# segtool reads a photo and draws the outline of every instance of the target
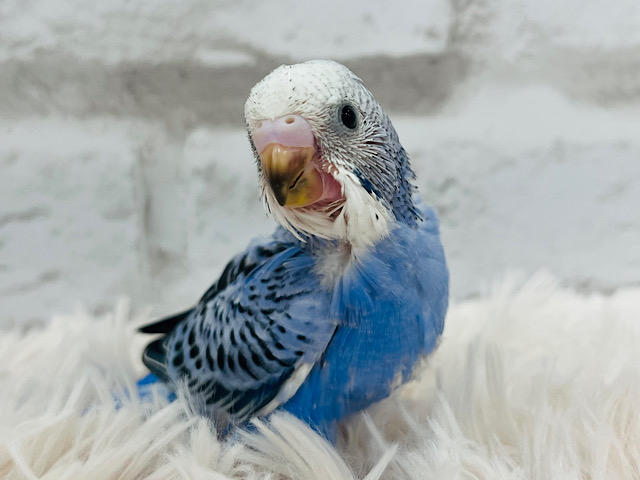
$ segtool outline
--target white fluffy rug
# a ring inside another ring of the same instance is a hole
[[[134,400],[114,410],[112,392],[132,385],[142,371],[138,357],[146,338],[133,334],[135,326],[148,320],[148,313],[132,318],[124,304],[102,319],[79,314],[56,318],[44,329],[4,332],[0,340],[0,477],[14,479],[275,479],[407,479],[628,479],[640,477],[640,288],[623,289],[607,297],[599,294],[581,295],[560,287],[543,274],[516,288],[508,281],[482,299],[452,305],[441,346],[417,380],[345,426],[337,451],[293,418],[277,414],[269,425],[258,423],[258,429],[219,443],[206,421],[190,415],[181,400],[169,405],[144,405]]]

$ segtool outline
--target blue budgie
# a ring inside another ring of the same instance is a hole
[[[164,334],[146,347],[142,360],[152,373],[172,388],[185,384],[200,413],[214,418],[221,428],[242,424],[252,416],[264,416],[279,408],[294,414],[329,439],[334,441],[337,422],[384,398],[410,378],[417,363],[435,348],[443,329],[448,302],[448,274],[434,210],[417,202],[410,162],[387,115],[358,77],[341,64],[330,61],[314,61],[277,68],[252,89],[245,106],[246,126],[257,165],[260,188],[266,208],[280,225],[271,237],[257,240],[232,260],[194,308],[140,329],[146,333]]]

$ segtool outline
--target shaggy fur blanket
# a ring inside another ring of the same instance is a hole
[[[11,479],[314,479],[610,479],[640,479],[640,287],[626,288],[609,295],[577,293],[560,286],[543,274],[518,287],[507,281],[480,299],[452,304],[442,342],[415,380],[384,401],[344,424],[336,449],[298,421],[284,414],[275,414],[268,423],[256,422],[254,428],[219,441],[207,420],[191,414],[184,397],[173,403],[142,403],[133,397],[114,408],[114,392],[131,390],[143,370],[138,359],[146,339],[134,333],[135,327],[149,320],[149,313],[131,315],[123,302],[110,314],[96,319],[82,313],[56,317],[43,328],[5,330],[0,337],[0,477]]]

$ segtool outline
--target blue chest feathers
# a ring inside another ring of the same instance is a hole
[[[437,340],[443,329],[448,300],[448,274],[435,220],[428,220],[419,228],[399,227],[373,249],[360,258],[353,258],[332,287],[330,316],[339,319],[339,325],[321,360],[314,366],[305,382],[284,408],[311,423],[323,423],[344,417],[386,397],[398,386],[408,380],[417,362],[435,348]]]

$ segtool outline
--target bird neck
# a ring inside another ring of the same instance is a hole
[[[328,240],[317,238],[310,238],[303,246],[315,259],[315,265],[314,270],[321,280],[322,286],[328,290],[332,291],[335,286],[340,280],[346,271],[358,261],[359,255],[355,252],[353,247],[350,242],[346,241]]]
[[[401,146],[399,150],[396,154],[397,175],[398,179],[396,191],[391,197],[390,202],[391,209],[396,219],[399,223],[407,225],[414,228],[422,218],[422,216],[414,203],[413,194],[417,190],[416,186],[412,183],[415,179],[415,175],[411,167],[407,153]]]

